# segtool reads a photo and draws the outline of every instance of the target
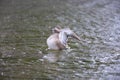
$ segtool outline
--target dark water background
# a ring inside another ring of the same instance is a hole
[[[120,0],[0,0],[0,80],[120,80]],[[55,27],[57,24],[63,27],[68,26],[76,32],[81,38],[81,43],[75,40],[71,40],[69,44],[71,48],[70,50],[56,51],[50,51],[46,50],[47,48],[46,41],[47,37],[51,34],[51,29]]]

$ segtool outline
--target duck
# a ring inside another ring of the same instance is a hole
[[[68,48],[68,44],[67,44],[69,37],[74,38],[80,41],[80,39],[78,35],[69,28],[62,28],[59,26],[56,27],[52,29],[53,34],[48,37],[46,42],[47,42],[48,49],[53,50],[63,50]]]

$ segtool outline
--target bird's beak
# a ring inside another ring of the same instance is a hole
[[[74,38],[80,41],[80,40],[79,36],[75,33],[73,33],[72,36]]]

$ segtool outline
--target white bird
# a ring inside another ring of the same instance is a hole
[[[53,30],[53,34],[52,35],[48,37],[47,41],[48,49],[57,50],[62,50],[67,48],[67,44],[68,38],[69,37],[75,38],[80,41],[80,38],[76,35],[78,34],[76,34],[69,28],[65,28],[61,29],[60,27],[55,27]]]

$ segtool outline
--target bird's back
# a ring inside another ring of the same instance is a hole
[[[66,47],[62,44],[61,43],[59,39],[59,34],[57,33],[55,33],[53,34],[49,37],[48,37],[47,41],[48,49],[59,50],[64,49]]]

